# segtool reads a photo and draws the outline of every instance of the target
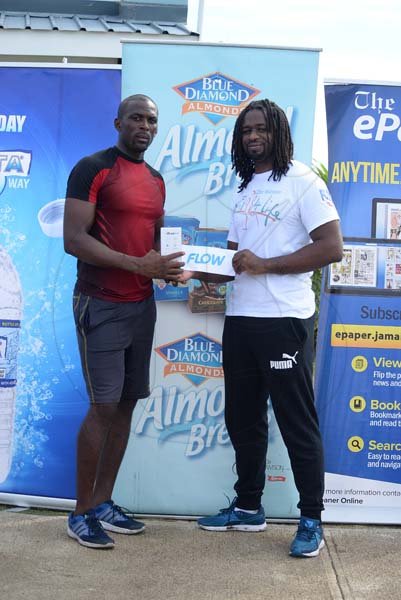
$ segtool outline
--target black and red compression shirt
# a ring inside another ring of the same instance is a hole
[[[96,204],[95,220],[89,234],[110,248],[128,255],[142,257],[154,247],[155,223],[164,214],[165,186],[162,176],[144,161],[134,160],[114,146],[84,158],[78,162],[70,174],[67,185],[67,198],[75,198]],[[139,301],[153,295],[152,279],[120,269],[94,266],[78,260],[78,272],[77,289],[85,294],[117,302]]]

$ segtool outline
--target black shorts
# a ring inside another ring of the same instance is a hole
[[[156,317],[156,309],[153,297],[137,302],[116,303],[78,293],[73,296],[73,309],[83,373],[89,397],[91,403],[117,403],[121,401],[135,400],[149,396],[149,368]]]

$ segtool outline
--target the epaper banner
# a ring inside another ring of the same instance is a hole
[[[344,240],[343,260],[325,269],[320,307],[315,386],[316,403],[325,451],[325,521],[401,524],[400,502],[401,494],[401,363],[400,359],[401,339],[400,311],[401,275],[401,237],[399,233],[401,218],[400,177],[399,173],[400,153],[401,85],[350,83],[345,82],[325,85],[329,154],[329,188],[340,215]]]
[[[184,270],[195,271],[225,275],[231,276],[235,276],[235,272],[232,265],[232,260],[236,251],[226,249],[203,246],[198,246],[188,245],[182,247],[185,254],[183,258],[185,262],[184,266]]]

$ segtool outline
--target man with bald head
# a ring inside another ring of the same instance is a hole
[[[113,548],[115,542],[106,531],[133,535],[144,530],[144,524],[129,516],[112,501],[112,491],[128,442],[132,414],[137,400],[149,396],[149,367],[156,313],[153,291],[152,278],[163,278],[176,281],[181,271],[180,252],[161,257],[158,251],[159,234],[164,214],[165,188],[162,176],[144,161],[144,154],[157,133],[158,111],[156,104],[147,96],[137,94],[121,101],[114,124],[118,134],[117,145],[81,159],[70,174],[67,186],[64,221],[64,250],[77,258],[77,278],[73,298],[73,309],[80,355],[90,406],[79,431],[77,446],[77,502],[75,512],[69,515],[67,533],[82,545],[91,548]]]

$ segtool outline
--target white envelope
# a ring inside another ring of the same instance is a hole
[[[236,251],[232,250],[203,246],[183,245],[182,249],[185,253],[183,260],[185,261],[184,270],[197,271],[225,275],[234,276],[235,274],[232,264],[232,259]]]

